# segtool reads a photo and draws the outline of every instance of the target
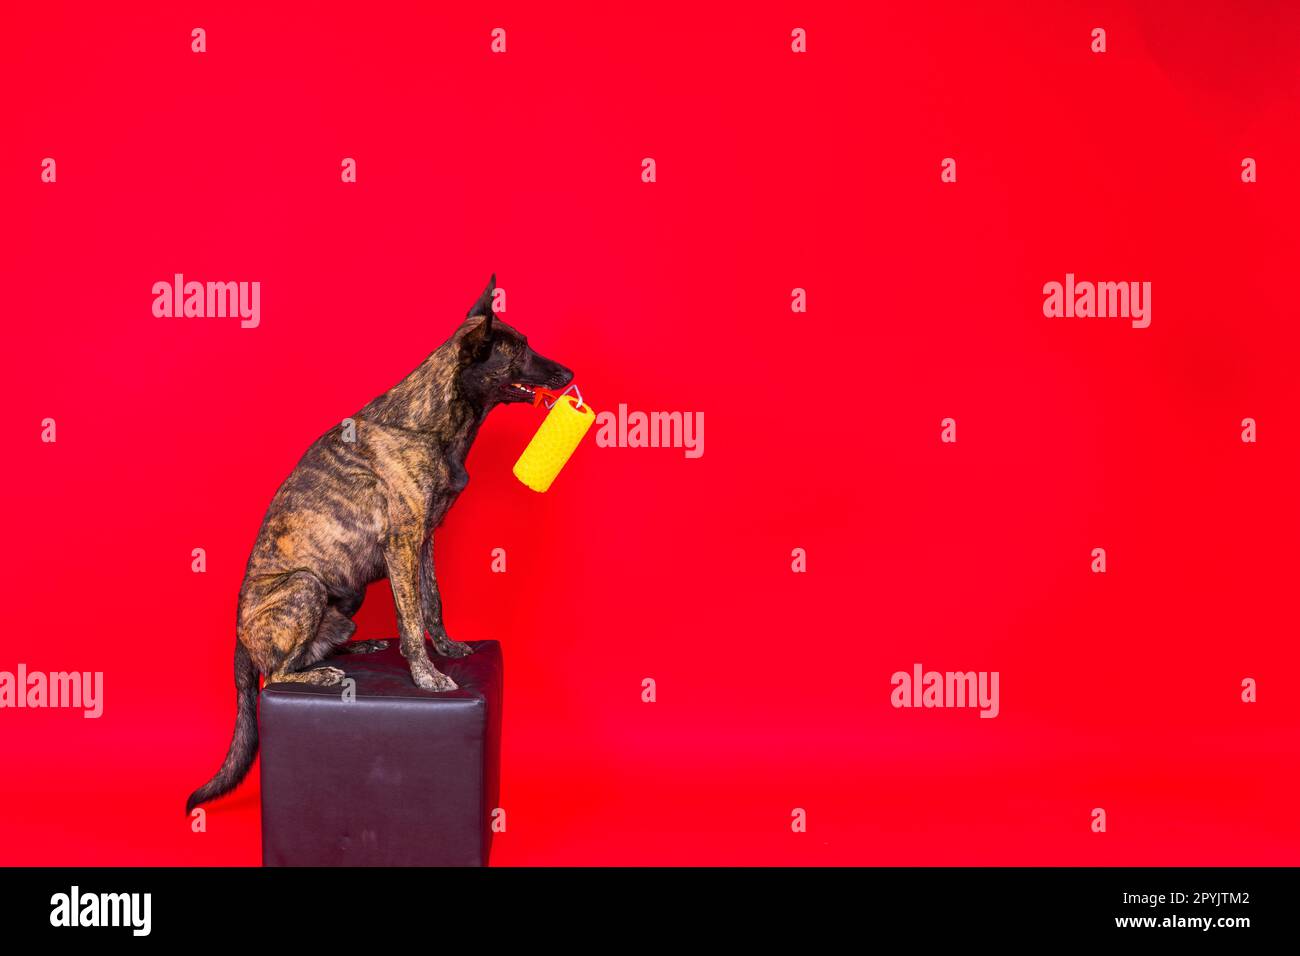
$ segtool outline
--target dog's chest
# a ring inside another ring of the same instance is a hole
[[[467,485],[469,478],[464,462],[473,435],[457,435],[441,440],[418,437],[397,430],[381,429],[371,434],[367,450],[375,472],[381,479],[390,522],[395,519],[399,525],[420,521],[427,527],[437,526]]]
[[[468,475],[463,466],[452,465],[448,470],[445,480],[436,483],[430,488],[428,496],[428,509],[431,526],[439,525],[468,483]]]
[[[435,446],[408,446],[396,454],[392,448],[384,458],[384,482],[391,512],[395,504],[397,511],[428,518],[434,525],[440,521],[468,484],[469,477],[462,461],[442,452]]]

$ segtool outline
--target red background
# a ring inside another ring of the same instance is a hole
[[[705,412],[705,456],[688,461],[679,450],[582,447],[547,496],[526,491],[509,469],[541,417],[525,406],[495,412],[472,449],[469,487],[436,539],[450,633],[459,640],[501,639],[507,666],[502,805],[509,821],[493,863],[1252,864],[1299,863],[1295,622],[1297,71],[1300,17],[1293,4],[1224,3],[1009,5],[675,5],[560,12],[504,3],[447,9],[156,3],[127,12],[53,4],[6,5],[0,47],[7,617],[0,635],[0,669],[105,671],[105,716],[94,722],[73,711],[0,711],[0,864],[254,864],[260,860],[257,771],[192,834],[181,804],[224,755],[234,718],[230,655],[241,572],[270,496],[313,438],[397,381],[446,338],[495,270],[514,323],[540,351],[571,366],[595,407]],[[1001,715],[891,709],[889,677],[914,664],[1001,672]],[[1152,325],[1044,318],[1041,285],[1070,271],[1083,279],[1152,281]],[[261,280],[262,323],[153,318],[151,284],[177,272],[198,280]],[[360,614],[360,637],[394,634],[392,598],[379,584]],[[508,29],[508,54],[488,52],[494,26]],[[1108,30],[1109,53],[1089,52],[1092,27]],[[340,183],[342,157],[357,158],[359,183]],[[1242,157],[1258,159],[1259,183],[1240,182]],[[793,27],[808,29],[808,54],[790,53]],[[808,314],[791,314],[792,288],[808,289]],[[1109,572],[1090,573],[1092,548],[1107,548]],[[1245,416],[1260,422],[1257,445],[1239,440]],[[808,573],[791,573],[791,548],[807,548]],[[1108,833],[1090,832],[1092,807],[1108,810]],[[640,182],[641,158],[657,159],[658,183]],[[945,416],[958,420],[957,444],[938,441]],[[208,53],[190,52],[192,27],[207,29]],[[490,573],[494,547],[508,550],[508,574]],[[39,181],[44,156],[58,160],[58,183]],[[1239,701],[1246,676],[1259,681],[1259,703]],[[808,810],[808,833],[791,833],[792,808]],[[939,182],[946,156],[958,159],[958,183]],[[193,547],[207,549],[208,573],[190,572]],[[57,444],[39,441],[44,417],[58,420]],[[658,703],[640,702],[642,678],[658,681]]]

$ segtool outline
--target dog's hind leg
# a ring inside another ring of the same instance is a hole
[[[335,654],[365,654],[385,649],[390,643],[386,640],[377,640],[353,641],[349,640],[356,630],[355,622],[335,606],[331,604],[324,612],[314,641],[306,657],[301,661],[300,666],[306,667]]]
[[[360,641],[349,641],[337,647],[335,654],[365,654],[372,653],[386,649],[390,645],[390,640],[362,640]]]
[[[335,654],[363,654],[375,652],[387,648],[390,642],[386,640],[373,640],[353,641],[349,640],[356,630],[356,623],[335,605],[331,605],[326,608],[318,628],[316,638],[300,666],[306,667]]]
[[[306,669],[321,659],[333,646],[340,629],[333,621],[323,636],[320,631],[328,606],[328,595],[322,582],[307,571],[297,571],[277,581],[246,608],[241,607],[240,638],[260,672],[265,675],[267,684],[294,682],[331,686],[340,683],[345,675],[342,670],[332,667]],[[341,639],[346,640],[351,632],[347,631]]]
[[[334,686],[340,684],[346,676],[345,672],[339,668],[328,666],[298,671],[282,671],[267,678],[266,684],[281,683],[303,683],[324,686]]]

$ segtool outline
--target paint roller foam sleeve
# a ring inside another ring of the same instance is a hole
[[[588,404],[578,408],[575,396],[564,395],[557,400],[513,468],[513,473],[524,485],[539,493],[546,492],[594,422],[596,416]]]

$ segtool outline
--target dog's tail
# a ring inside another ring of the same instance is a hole
[[[233,736],[228,752],[222,765],[212,779],[190,795],[186,804],[187,816],[198,805],[229,792],[240,783],[252,765],[258,750],[257,700],[258,696],[258,672],[242,642],[237,639],[234,660],[234,676],[237,695],[237,713]]]

